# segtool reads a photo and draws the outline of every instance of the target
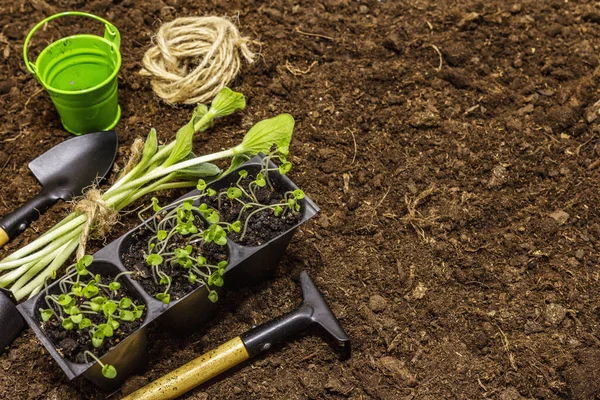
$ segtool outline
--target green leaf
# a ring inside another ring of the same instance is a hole
[[[181,170],[176,171],[176,178],[183,180],[194,180],[200,177],[204,177],[209,178],[219,175],[222,171],[219,167],[211,163],[203,163],[199,164],[180,169]],[[190,153],[192,156],[194,155]]]
[[[163,285],[167,285],[171,282],[171,278],[170,277],[166,275],[162,275],[160,280],[159,283],[159,284]]]
[[[162,264],[163,263],[163,259],[161,255],[157,254],[151,254],[147,256],[146,261],[147,264],[153,266],[157,266]]]
[[[40,310],[42,321],[46,322],[47,321],[53,316],[52,310],[50,309],[41,309],[40,307]]]
[[[155,155],[158,149],[158,143],[156,130],[152,127],[145,140],[144,147],[142,154],[142,157],[139,163],[145,163]]]
[[[207,221],[212,224],[215,224],[219,222],[220,221],[220,217],[218,213],[214,209],[208,217],[207,216]]]
[[[65,294],[61,294],[58,299],[58,303],[62,306],[64,307],[69,305],[73,299],[72,298],[71,296]]]
[[[117,305],[116,303],[112,301],[109,301],[104,304],[103,303],[102,309],[104,313],[105,316],[107,317],[113,314],[117,309]]]
[[[124,310],[120,310],[119,314],[119,318],[125,321],[134,321],[135,317],[133,312],[132,311]]]
[[[283,208],[281,206],[277,205],[278,206],[275,206],[273,210],[276,217],[279,217],[283,211]]]
[[[119,308],[126,309],[130,308],[133,305],[132,300],[126,297],[125,297],[121,299],[119,303]]]
[[[197,275],[196,275],[191,272],[190,272],[188,276],[188,281],[193,284],[195,283],[197,279]]]
[[[199,179],[197,184],[196,186],[197,190],[202,191],[204,191],[205,190],[207,186],[206,182],[202,179]]]
[[[114,281],[109,284],[109,290],[114,291],[118,291],[120,289],[121,285],[119,282]]]
[[[234,199],[239,198],[242,194],[242,192],[239,188],[235,187],[230,187],[227,191],[227,195],[229,199]]]
[[[89,299],[97,295],[99,291],[99,289],[92,283],[96,281],[91,281],[85,288],[84,287],[82,292],[85,297]]]
[[[144,305],[140,305],[136,307],[135,306],[134,311],[133,310],[136,319],[141,318],[142,314],[143,316],[143,310],[144,312],[145,307]]]
[[[229,230],[235,232],[240,232],[241,228],[241,221],[238,220],[228,226]]]
[[[74,326],[72,321],[70,317],[63,320],[61,326],[66,330],[72,330]]]
[[[293,196],[294,194],[295,199],[300,200],[304,198],[305,196],[304,192],[302,190],[298,189],[297,189],[293,191]]]
[[[102,331],[104,333],[105,337],[112,337],[114,332],[112,326],[109,324],[100,324],[98,327],[98,329]]]
[[[94,280],[97,282],[95,283],[100,283],[101,281],[101,276],[100,274],[96,274]]]
[[[216,303],[218,300],[218,295],[216,291],[212,290],[210,290],[208,296],[209,300],[214,303]]]
[[[104,340],[105,336],[104,332],[98,327],[94,332],[92,336],[92,345],[96,348],[100,347],[102,344]]]
[[[262,187],[266,186],[266,181],[264,176],[262,172],[259,172],[256,177],[255,182],[257,186]]]
[[[208,188],[206,192],[209,197],[212,197],[216,195],[217,194],[216,190],[212,189],[213,188]]]
[[[185,125],[179,129],[176,135],[175,143],[174,147],[169,156],[161,166],[165,168],[174,164],[184,159],[192,151],[193,145],[194,125],[194,114],[189,122]]]
[[[165,240],[167,238],[168,234],[169,233],[165,230],[159,230],[156,235],[158,240],[161,241]]]
[[[151,199],[152,205],[153,210],[155,213],[160,211],[162,210],[162,206],[161,208],[158,203],[158,199],[156,197],[152,197]]]
[[[292,137],[294,126],[294,120],[292,116],[288,114],[281,114],[276,117],[264,120],[259,122],[252,127],[245,136],[240,144],[233,149],[234,155],[241,155],[243,154],[253,156],[261,152],[268,153],[273,146],[281,147],[282,146],[289,146]]]
[[[106,303],[108,301],[106,297],[101,296],[97,296],[91,300],[91,302],[98,305],[102,305]]]
[[[226,268],[228,264],[228,261],[224,260],[225,261],[220,261],[217,265],[217,266],[219,269],[220,270]]]
[[[290,171],[292,167],[292,163],[287,161],[283,163],[278,167],[278,168],[281,175],[285,175],[286,174]]]
[[[241,171],[240,169],[238,173],[241,178],[244,179],[248,176],[248,174],[247,170],[242,169]]]
[[[91,320],[88,318],[83,318],[81,322],[79,324],[79,329],[82,330],[87,328],[91,326],[92,324]]]
[[[156,297],[157,299],[162,301],[165,304],[169,304],[170,302],[170,294],[162,293],[160,293],[156,295]]]
[[[83,319],[83,315],[81,314],[74,314],[76,315],[71,315],[71,319],[74,324],[79,324],[81,323]]]
[[[239,110],[244,110],[246,103],[245,98],[243,94],[238,92],[233,91],[227,87],[224,87],[215,97],[212,102],[209,112],[213,114],[215,118],[226,116],[234,113]]]
[[[109,323],[113,330],[117,330],[119,328],[120,324],[118,321],[111,318],[109,321]]]
[[[112,379],[116,377],[117,376],[117,372],[114,366],[107,364],[105,364],[102,369],[102,375],[107,378],[110,379]]]
[[[73,306],[65,310],[65,312],[71,316],[79,314],[80,312],[79,308],[75,306]],[[78,323],[77,321],[76,323]]]
[[[97,312],[101,310],[102,309],[102,305],[93,302],[89,304],[89,305],[92,310],[92,311]]]

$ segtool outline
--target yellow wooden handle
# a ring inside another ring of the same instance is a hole
[[[9,238],[7,234],[4,230],[5,229],[0,228],[0,247],[4,246],[9,240]]]
[[[121,400],[163,400],[174,399],[234,366],[248,359],[249,355],[243,342],[240,337],[237,337],[208,352],[177,369],[151,383],[131,394]]]

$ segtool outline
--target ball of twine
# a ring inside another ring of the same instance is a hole
[[[255,54],[248,48],[249,38],[241,37],[239,31],[234,24],[225,18],[211,16],[207,17],[182,17],[162,25],[156,35],[153,46],[145,53],[143,60],[144,69],[140,70],[141,74],[153,77],[151,84],[156,94],[169,104],[195,104],[209,101],[238,74],[241,64],[240,52],[248,63],[253,63]]]

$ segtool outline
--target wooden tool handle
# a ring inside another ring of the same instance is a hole
[[[249,358],[248,352],[241,338],[237,337],[208,352],[177,369],[151,383],[131,394],[121,400],[162,400],[175,399],[190,390]]]

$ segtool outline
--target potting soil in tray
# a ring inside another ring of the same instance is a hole
[[[238,232],[229,232],[227,235],[228,239],[245,246],[259,246],[263,244],[285,232],[300,222],[302,212],[290,212],[287,210],[282,216],[275,216],[272,209],[267,209],[258,212],[251,217],[248,223],[248,227],[243,239],[240,240],[246,218],[250,214],[257,208],[251,208],[244,211],[240,220],[242,224],[242,231]],[[225,195],[221,196],[221,203],[219,208],[218,197],[221,193],[228,191],[226,187],[218,192],[216,196],[202,199],[201,202],[205,202],[210,207],[218,210],[221,220],[230,223],[235,222],[238,218],[242,205],[240,202],[228,199]],[[272,181],[275,191],[267,186],[255,190],[254,193],[260,203],[266,205],[271,205],[280,203],[283,197],[283,190],[280,189],[277,181]],[[247,183],[252,182],[255,178],[249,175],[241,181],[242,186],[247,190]],[[302,199],[299,204],[303,204]],[[249,200],[245,197],[244,201]]]
[[[147,293],[154,296],[165,291],[165,285],[157,285],[154,281],[152,272],[145,260],[147,255],[148,247],[148,240],[155,234],[148,229],[142,229],[135,233],[130,245],[122,256],[122,261],[126,268],[133,272],[130,277],[139,282]],[[183,297],[201,285],[201,283],[190,283],[188,279],[188,271],[177,264],[164,263],[159,268],[173,279],[169,291],[172,301]],[[213,243],[204,243],[200,246],[197,244],[192,244],[195,251],[191,254],[195,257],[201,255],[206,258],[209,264],[215,265],[222,261],[228,260],[227,247],[217,245]],[[181,241],[180,247],[186,247],[185,239],[176,233],[175,237],[179,237]]]
[[[85,363],[84,352],[87,350],[99,357],[103,355],[111,348],[115,346],[121,341],[137,330],[142,324],[145,318],[146,310],[144,310],[143,317],[130,322],[124,321],[119,321],[120,325],[118,329],[114,330],[112,337],[105,337],[101,346],[97,348],[93,347],[91,337],[89,330],[82,330],[76,329],[68,331],[64,329],[55,317],[46,322],[41,322],[41,327],[54,344],[58,352],[66,359],[72,362],[79,363]],[[130,297],[136,305],[144,304],[135,299],[125,285],[122,285],[117,294],[112,300],[119,301],[124,297]],[[97,325],[107,322],[104,316],[101,312],[97,314],[85,314],[85,317],[90,319],[93,324]],[[81,297],[75,297],[78,307],[88,299]],[[102,284],[108,284],[106,278],[103,277]],[[91,359],[88,356],[88,363]]]

